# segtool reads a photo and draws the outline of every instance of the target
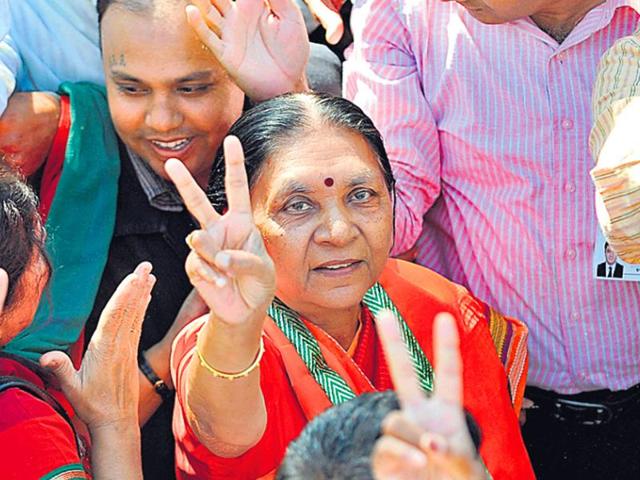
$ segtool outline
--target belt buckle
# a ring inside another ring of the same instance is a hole
[[[554,403],[557,411],[556,418],[562,421],[569,421],[570,418],[583,425],[590,426],[597,426],[609,423],[613,420],[614,414],[611,408],[603,404],[584,402],[562,399],[556,399]]]

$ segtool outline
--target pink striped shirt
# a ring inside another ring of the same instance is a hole
[[[355,0],[352,16],[354,48],[345,67],[345,94],[371,115],[384,136],[398,182],[396,252],[408,250],[417,241],[419,262],[470,288],[473,293],[506,314],[526,321],[530,329],[530,384],[567,393],[605,388],[623,389],[640,382],[640,284],[593,280],[592,261],[597,224],[594,208],[594,189],[589,174],[592,162],[587,141],[592,123],[591,98],[599,58],[618,38],[633,33],[640,20],[640,0],[610,0],[590,11],[561,46],[527,18],[504,25],[482,25],[456,3],[436,0]]]

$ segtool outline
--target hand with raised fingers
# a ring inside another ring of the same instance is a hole
[[[386,311],[376,317],[376,322],[402,410],[390,413],[383,423],[383,436],[376,444],[372,459],[372,465],[375,477],[380,480],[418,479],[439,480],[474,480],[483,478],[484,472],[468,429],[462,404],[462,365],[459,349],[459,340],[455,321],[451,315],[443,313],[436,317],[434,330],[435,378],[435,388],[432,396],[427,397],[420,388],[417,377],[403,341],[397,321],[391,312]]]
[[[49,352],[41,357],[40,364],[55,374],[66,397],[71,403],[78,417],[86,423],[90,431],[119,423],[138,425],[138,398],[139,392],[137,355],[142,325],[155,280],[151,273],[152,265],[144,261],[129,275],[120,284],[102,312],[96,329],[85,354],[79,371],[75,370],[68,356],[59,351]]]
[[[325,39],[329,44],[334,45],[340,41],[344,33],[344,24],[339,12],[340,8],[344,1],[340,0],[304,0],[309,10],[321,24],[325,30]]]
[[[191,233],[186,240],[192,249],[187,259],[186,268],[188,276],[215,318],[228,324],[244,324],[252,320],[262,321],[275,293],[275,267],[265,248],[262,237],[254,222],[242,147],[237,137],[227,137],[224,142],[225,170],[225,187],[229,210],[222,217],[216,212],[206,196],[181,162],[172,158],[164,165],[167,173],[176,186],[187,208],[200,224],[201,229]]]
[[[306,90],[305,68],[309,57],[309,42],[302,14],[294,0],[271,0],[267,3],[263,0],[192,0],[193,4],[186,7],[188,21],[204,44],[208,47],[238,86],[254,101],[261,101],[288,92]]]

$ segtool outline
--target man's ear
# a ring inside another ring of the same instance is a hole
[[[4,269],[0,268],[0,314],[2,313],[8,290],[8,274]]]

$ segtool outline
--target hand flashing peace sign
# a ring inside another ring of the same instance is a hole
[[[435,375],[435,388],[433,396],[427,398],[420,388],[413,366],[401,337],[397,322],[392,313],[387,311],[377,316],[376,321],[401,407],[400,411],[392,412],[383,423],[384,436],[377,442],[373,453],[372,462],[375,477],[380,480],[421,479],[426,480],[455,480],[482,479],[484,470],[476,454],[476,450],[468,430],[462,405],[462,367],[459,349],[459,339],[454,319],[448,314],[440,314],[435,318],[434,339],[434,353],[436,358]]]
[[[187,259],[186,268],[190,280],[217,319],[230,324],[246,323],[259,313],[263,319],[267,308],[273,298],[275,289],[275,271],[273,263],[266,251],[262,238],[254,223],[242,148],[238,138],[230,136],[224,140],[225,186],[229,209],[222,217],[214,210],[207,197],[181,162],[175,159],[167,160],[165,170],[176,186],[187,208],[200,224],[201,229],[190,234],[187,240],[192,250]]]
[[[271,0],[267,3],[263,0],[192,0],[194,4],[186,7],[188,21],[202,41],[212,52],[240,88],[254,101],[261,101],[287,92],[306,90],[305,69],[309,55],[309,43],[302,13],[293,0]]]

